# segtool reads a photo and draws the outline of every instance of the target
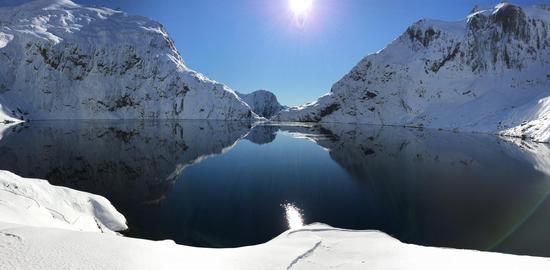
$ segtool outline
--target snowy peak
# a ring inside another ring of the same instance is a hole
[[[550,128],[545,122],[550,118],[547,99],[550,95],[550,10],[547,6],[524,7],[503,3],[488,9],[476,7],[464,20],[456,22],[423,19],[410,26],[403,34],[382,50],[364,58],[343,78],[332,86],[331,92],[314,103],[282,111],[274,119],[286,121],[340,122],[440,128],[444,129],[494,133],[523,137],[546,142],[550,136]]]
[[[0,75],[0,98],[5,108],[11,108],[11,115],[24,119],[159,119],[208,119],[227,120],[252,119],[256,117],[231,89],[187,68],[174,43],[161,24],[143,17],[130,15],[113,9],[82,6],[67,0],[37,0],[23,4],[0,8]]]
[[[24,9],[41,9],[50,7],[55,5],[60,6],[62,5],[75,7],[79,5],[69,0],[4,0],[0,3],[0,7],[17,7],[19,10]]]
[[[29,9],[44,8],[44,9],[56,7],[58,8],[63,7],[67,8],[68,7],[73,8],[82,7],[70,0],[33,0],[31,1],[26,1],[26,3],[22,3],[21,7],[25,7]]]
[[[107,43],[124,44],[134,44],[146,35],[145,42],[154,37],[163,39],[167,46],[175,50],[173,43],[161,24],[143,17],[129,15],[122,12],[106,8],[94,8],[81,6],[67,0],[37,0],[16,7],[0,9],[0,20],[5,31],[11,31],[17,33],[19,38],[27,38],[31,41],[48,41],[56,44],[63,41],[70,42],[96,42],[91,44],[78,44],[82,45],[97,46]],[[37,36],[40,40],[34,40]]]
[[[501,3],[492,8],[486,10],[476,6],[464,21],[450,22],[431,19],[422,19],[412,25],[398,38],[380,52],[370,55],[363,59],[347,76],[360,77],[362,71],[368,70],[376,62],[385,62],[384,68],[391,68],[391,64],[400,65],[406,65],[423,62],[423,72],[436,74],[442,69],[458,70],[471,69],[473,73],[490,72],[504,73],[506,69],[519,70],[531,67],[539,68],[550,64],[549,60],[550,40],[550,7],[546,5],[538,5],[530,7],[523,7],[507,3]]]
[[[502,3],[490,9],[482,9],[476,6],[464,21],[448,22],[424,19],[417,22],[407,29],[404,34],[387,48],[391,50],[401,47],[403,52],[398,56],[401,61],[394,61],[400,63],[406,60],[418,60],[419,54],[424,54],[433,64],[428,69],[438,71],[448,60],[459,59],[461,64],[470,68],[474,71],[480,72],[490,69],[513,68],[518,69],[534,63],[541,64],[541,58],[540,51],[549,48],[550,15],[546,6],[536,6],[524,8],[507,3]],[[434,62],[433,56],[440,56],[438,64]]]
[[[538,7],[525,8],[507,3],[501,3],[491,10],[484,10],[476,12],[468,16],[467,30],[468,34],[467,38],[469,49],[466,59],[473,70],[485,70],[502,66],[508,69],[520,69],[537,62],[541,65],[541,61],[547,54],[546,50],[550,48],[549,37],[550,30],[549,15],[543,16],[539,16],[547,11]]]
[[[500,3],[492,10],[481,10],[473,13],[468,16],[468,30],[474,32],[492,30],[499,30],[502,35],[495,37],[495,41],[499,41],[504,37],[511,35],[511,38],[516,38],[525,41],[529,38],[528,18],[521,7],[505,3]]]
[[[282,110],[286,108],[279,103],[276,96],[272,92],[265,90],[259,90],[248,94],[237,93],[239,97],[251,107],[253,112],[260,116],[268,119]]]

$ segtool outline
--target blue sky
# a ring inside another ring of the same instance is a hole
[[[304,26],[297,26],[287,0],[138,0],[75,0],[79,3],[101,5],[121,9],[129,13],[150,17],[162,23],[174,39],[177,47],[189,67],[231,87],[235,90],[246,93],[259,89],[266,89],[274,92],[282,103],[289,105],[298,105],[315,99],[330,90],[331,86],[344,75],[367,54],[378,51],[402,33],[413,22],[422,18],[434,18],[446,20],[461,20],[475,4],[493,6],[499,1],[473,0],[460,0],[452,1],[430,0],[401,1],[393,0],[316,0]],[[545,3],[549,0],[529,1],[531,0],[513,2],[519,4]]]

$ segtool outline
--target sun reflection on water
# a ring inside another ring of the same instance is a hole
[[[301,209],[290,203],[289,203],[282,205],[285,211],[285,214],[288,225],[290,229],[296,229],[300,228],[304,226],[304,223],[301,211]]]

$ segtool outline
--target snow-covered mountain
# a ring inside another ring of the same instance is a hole
[[[255,117],[248,106],[229,88],[187,68],[171,39],[161,24],[148,19],[105,8],[80,6],[69,0],[36,0],[18,5],[8,4],[0,8],[0,114],[26,119],[107,119],[132,118],[141,119],[150,118],[193,119],[249,119]]]
[[[270,118],[274,115],[278,113],[282,110],[287,108],[279,103],[276,96],[272,92],[265,90],[260,90],[247,94],[237,93],[237,95],[251,107],[253,112],[254,112],[258,115],[266,118]]]
[[[486,9],[476,8],[463,21],[451,22],[424,19],[415,23],[384,49],[365,58],[349,73],[332,87],[330,92],[315,102],[283,111],[272,119],[286,121],[341,122],[426,127],[462,131],[493,133],[526,138],[544,142],[550,141],[550,5],[523,7],[502,2],[495,7]]]

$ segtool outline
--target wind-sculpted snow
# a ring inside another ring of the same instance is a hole
[[[22,5],[0,7],[0,86],[0,105],[9,108],[10,115],[23,119],[221,119],[231,120],[250,119],[255,117],[248,106],[240,100],[232,90],[221,84],[210,80],[186,67],[173,42],[161,24],[148,19],[105,8],[80,6],[68,0],[35,0]]]
[[[108,200],[103,197],[62,187],[52,186],[46,180],[23,178],[6,171],[0,171],[0,218],[1,222],[27,226],[57,228],[73,230],[105,233],[127,229],[125,218],[111,204]],[[6,260],[4,256],[0,261]]]
[[[550,259],[463,250],[433,248],[404,244],[383,233],[375,231],[358,231],[339,229],[321,224],[312,224],[299,229],[287,231],[271,241],[261,245],[230,249],[206,249],[177,245],[170,241],[156,242],[101,234],[83,233],[51,229],[42,229],[27,227],[15,227],[0,223],[0,245],[4,247],[0,251],[2,262],[0,270],[21,269],[111,269],[237,269],[241,270],[320,269],[452,269],[460,270],[465,269],[526,269],[541,270],[550,268]]]
[[[248,133],[250,126],[246,123],[231,121],[187,121],[183,122],[171,121],[66,121],[34,122],[13,127],[6,131],[0,143],[0,166],[22,176],[46,179],[57,185],[67,186],[105,196],[115,203],[131,204],[154,203],[162,199],[182,173],[185,167],[200,161],[212,155],[220,154],[232,147],[235,142]]]
[[[240,98],[250,106],[253,112],[260,116],[268,119],[287,107],[281,105],[278,101],[276,96],[272,93],[268,91],[264,90],[259,90],[248,94],[236,93]]]
[[[545,6],[523,7],[507,4],[500,4],[491,9],[474,9],[467,19],[457,22],[445,22],[434,20],[421,20],[409,27],[403,34],[381,51],[366,57],[349,73],[332,87],[331,92],[313,103],[283,111],[273,119],[285,121],[335,122],[425,127],[489,133],[497,133],[545,142],[549,141],[550,131],[547,99],[550,93],[550,10]]]

